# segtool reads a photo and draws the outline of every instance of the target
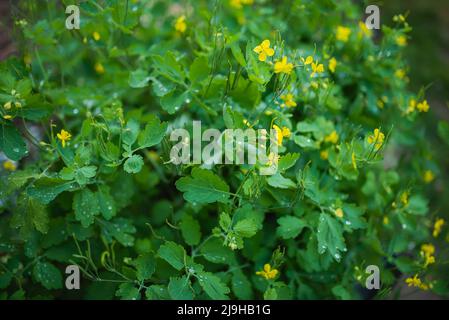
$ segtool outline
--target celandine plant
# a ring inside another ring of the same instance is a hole
[[[16,15],[13,29],[17,53],[0,64],[0,178],[0,297],[8,299],[54,298],[137,299],[348,299],[394,297],[403,286],[447,295],[448,279],[445,273],[447,226],[441,206],[428,201],[441,170],[427,138],[423,120],[431,109],[424,95],[426,91],[408,92],[408,67],[402,55],[408,46],[410,29],[403,14],[382,23],[380,30],[369,30],[363,21],[364,7],[349,1],[270,1],[266,0],[180,1],[109,1],[18,1],[12,10]],[[179,128],[193,134],[192,121],[201,121],[202,129],[276,131],[277,153],[266,150],[266,162],[173,162],[170,155],[175,145],[188,141],[171,141],[170,134]],[[79,28],[66,29],[66,5],[79,5]],[[77,264],[81,272],[80,287],[66,285],[66,267]],[[364,271],[378,269],[379,288],[365,288],[371,274]],[[275,164],[275,174],[261,175],[260,169]],[[449,138],[449,125],[441,123],[440,134]]]

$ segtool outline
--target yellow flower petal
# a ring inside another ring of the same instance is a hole
[[[305,61],[304,64],[307,65],[311,64],[313,62],[313,58],[312,56],[308,56]]]
[[[264,49],[266,49],[270,47],[270,41],[267,39],[265,40],[261,43],[261,47]]]
[[[259,45],[257,46],[253,49],[254,52],[260,54],[263,50],[262,46]]]

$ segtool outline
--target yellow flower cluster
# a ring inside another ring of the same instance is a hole
[[[263,62],[267,60],[268,57],[272,57],[275,53],[274,49],[270,47],[270,40],[265,39],[258,45],[252,50],[259,55],[258,59]],[[274,73],[281,73],[290,74],[294,67],[293,63],[288,62],[288,56],[282,56],[281,60],[276,60],[274,64]],[[300,58],[304,66],[311,65],[311,77],[319,73],[324,73],[324,65],[314,60],[312,56],[308,56],[306,59]],[[335,57],[329,61],[330,67],[335,73],[336,62]]]
[[[98,34],[100,33],[96,31],[94,32],[93,32],[92,36],[95,41],[99,41],[101,38],[100,34]]]
[[[259,61],[266,61],[267,57],[270,57],[274,55],[274,49],[270,48],[270,40],[266,39],[259,45],[252,50],[258,54],[259,54]]]
[[[94,70],[99,74],[102,75],[100,74],[104,74],[105,70],[104,66],[99,62],[96,62],[94,66]]]
[[[435,256],[434,258],[435,249],[434,245],[430,244],[423,244],[421,247],[421,255],[425,258],[424,267],[430,266],[428,265],[435,263]]]
[[[408,199],[409,195],[409,193],[410,192],[406,191],[402,193],[400,197],[400,200],[404,206],[407,206],[409,201]]]
[[[254,0],[230,0],[229,2],[230,6],[231,6],[237,9],[241,9],[243,6],[244,5],[252,5],[254,2]]]
[[[288,58],[285,56],[284,55],[280,61],[276,61],[274,67],[274,72],[277,73],[283,73],[290,74],[293,69],[293,65],[292,63],[288,63]]]
[[[339,138],[339,137],[338,133],[334,130],[335,131],[332,131],[329,135],[325,136],[324,140],[325,142],[329,142],[333,144],[336,144],[338,142]]]
[[[343,42],[347,42],[351,33],[352,32],[350,28],[342,26],[338,26],[336,32],[336,39],[339,41]]]
[[[418,276],[416,273],[413,278],[410,277],[405,280],[409,287],[414,286],[412,287],[417,287],[423,290],[428,290],[429,288],[430,287],[426,284],[424,284]]]
[[[351,159],[353,168],[356,170],[357,168],[357,164],[356,157],[354,152],[352,152]]]
[[[417,102],[415,99],[411,99],[409,102],[409,107],[408,105],[407,113],[409,113],[413,112],[417,109],[420,112],[428,112],[429,108],[430,108],[428,103],[427,100],[424,100],[418,103]]]
[[[12,110],[14,106],[17,110],[18,109],[22,108],[22,104],[20,102],[16,101],[17,102],[9,101],[3,105],[3,113],[4,113],[2,117],[6,120],[10,120],[14,118],[14,116],[10,114],[9,114]],[[20,95],[16,93],[15,94],[15,90],[13,90],[12,93],[16,97],[20,97]]]
[[[423,178],[424,182],[428,184],[432,182],[433,181],[435,177],[432,171],[430,170],[426,170],[423,175]]]
[[[315,74],[319,73],[323,73],[324,71],[324,65],[317,62],[312,62],[312,71],[311,76],[312,78]]]
[[[291,135],[290,129],[286,127],[282,127],[282,129],[278,126],[277,125],[273,125],[273,129],[275,129],[278,143],[279,146],[282,146],[283,138],[289,138]]]
[[[399,79],[404,79],[406,76],[406,71],[402,69],[397,69],[395,72],[395,77]]]
[[[344,214],[343,210],[341,208],[337,208],[334,213],[336,217],[337,216],[339,218],[343,218]]]
[[[364,37],[370,38],[372,34],[372,32],[371,30],[367,28],[366,23],[359,21],[359,30],[360,28],[359,34],[359,38]]]
[[[6,160],[3,164],[3,168],[7,171],[15,171],[17,168],[16,164],[13,162],[9,160]]]
[[[265,264],[263,268],[263,270],[255,272],[257,273],[255,274],[261,276],[267,280],[274,279],[278,274],[279,273],[277,269],[273,269],[270,264]]]
[[[337,64],[337,60],[333,57],[329,60],[328,66],[329,70],[333,73],[335,73]]]
[[[441,232],[441,230],[443,226],[445,223],[444,219],[440,218],[439,218],[435,221],[433,229],[433,237],[438,237]]]
[[[301,59],[301,60],[304,65],[304,66],[311,65],[312,73],[311,72],[311,77],[318,73],[323,73],[324,71],[324,65],[319,63],[318,61],[314,61],[314,59],[312,56],[308,56],[306,59],[302,58]]]

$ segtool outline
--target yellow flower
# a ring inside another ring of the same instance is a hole
[[[359,21],[359,29],[360,27],[359,37],[364,36],[370,38],[372,34],[372,31],[369,29],[367,27],[365,23],[361,21]]]
[[[425,244],[421,245],[421,251],[425,254],[423,255],[429,256],[433,255],[435,252],[435,248],[433,244]]]
[[[4,107],[5,110],[10,110],[11,108],[11,101],[9,101],[5,103],[3,107]]]
[[[16,108],[21,108],[22,106],[20,102],[15,102],[14,104]]]
[[[337,208],[334,213],[336,217],[337,216],[338,218],[342,218],[344,215],[344,213],[342,209],[341,208]]]
[[[3,115],[3,117],[5,120],[9,120],[13,118],[11,115]]]
[[[100,34],[96,31],[94,32],[93,32],[92,36],[95,41],[99,41],[101,38]]]
[[[293,94],[289,93],[285,95],[282,95],[280,98],[285,102],[282,104],[281,105],[282,108],[284,105],[288,107],[293,107],[297,106],[296,101],[295,103]]]
[[[263,270],[255,272],[257,273],[255,274],[263,277],[268,280],[273,279],[277,276],[279,272],[278,271],[277,269],[272,269],[271,265],[269,264],[265,264],[263,268]]]
[[[327,160],[328,158],[329,153],[328,152],[327,150],[322,150],[320,153],[320,158],[324,160]]]
[[[400,200],[403,204],[405,207],[408,203],[408,199],[409,193],[406,191],[402,193],[400,197]]]
[[[398,22],[404,22],[406,21],[405,17],[401,14],[397,15],[396,14],[393,18],[393,21]]]
[[[103,65],[99,62],[97,62],[96,64],[95,62],[94,69],[98,74],[104,74],[105,70]]]
[[[379,108],[382,109],[383,109],[385,104],[384,103],[381,99],[378,99],[376,103]]]
[[[384,225],[388,225],[389,224],[389,220],[388,216],[384,216],[383,219],[383,223]]]
[[[23,60],[26,66],[27,64],[27,66],[31,65],[32,61],[32,59],[31,55],[27,54],[25,54],[23,58]]]
[[[183,15],[179,17],[178,17],[175,23],[175,30],[181,33],[184,33],[186,30],[187,26],[185,20],[186,17]]]
[[[301,61],[302,61],[304,65],[308,65],[312,63],[313,62],[313,58],[312,56],[308,56],[306,59],[302,58],[301,57]]]
[[[373,133],[375,134],[369,136],[368,139],[368,143],[370,144],[374,144],[375,146],[375,150],[379,150],[383,143],[385,138],[385,135],[377,128],[375,128]]]
[[[336,35],[337,40],[344,42],[347,42],[351,33],[351,29],[347,27],[342,26],[338,26],[337,28]]]
[[[435,263],[435,257],[433,256],[435,252],[435,248],[433,244],[423,244],[421,247],[421,253],[425,258],[424,268],[431,264]]]
[[[277,61],[274,66],[274,72],[277,73],[283,73],[290,74],[293,69],[293,64],[287,62],[287,58],[288,57],[284,56],[281,61]]]
[[[422,285],[422,283],[417,274],[415,274],[413,278],[408,277],[405,281],[408,285],[410,287],[412,286],[417,287],[421,287]]]
[[[417,104],[417,109],[421,112],[428,112],[429,108],[429,106],[427,100],[425,100]]]
[[[426,170],[423,175],[423,178],[424,182],[428,184],[432,182],[434,179],[435,178],[433,172],[430,170]]]
[[[277,138],[278,145],[281,146],[283,141],[284,136],[285,137],[287,138],[291,136],[291,134],[290,130],[286,127],[282,127],[282,129],[278,126],[277,125],[273,125],[273,129],[275,129]]]
[[[336,68],[337,64],[337,61],[334,57],[330,59],[329,62],[328,66],[329,70],[333,73],[335,73]]]
[[[317,73],[322,73],[324,72],[324,68],[323,64],[319,64],[319,63],[312,62],[312,72],[311,77],[312,77]]]
[[[230,0],[229,3],[231,6],[237,9],[241,9],[243,6],[244,5],[250,5],[254,3],[254,0]]]
[[[416,105],[417,104],[415,99],[411,99],[409,102],[409,103],[406,113],[411,113],[415,111]]]
[[[399,79],[403,79],[406,75],[406,72],[402,69],[397,69],[395,72],[395,76]]]
[[[442,227],[445,223],[444,219],[440,218],[436,220],[434,224],[433,233],[432,232],[434,238],[438,237],[438,236],[441,232]]]
[[[424,290],[425,291],[429,289],[429,286],[428,285],[423,283],[422,285],[421,283],[420,289]]]
[[[398,46],[402,46],[402,47],[407,45],[407,40],[406,36],[402,35],[400,35],[395,38],[395,41]]]
[[[356,153],[352,152],[351,161],[352,159],[352,165],[354,169],[357,169],[357,164],[355,154]]]
[[[8,171],[15,171],[17,167],[14,162],[13,162],[9,160],[8,160],[3,163],[3,168]]]
[[[434,263],[436,262],[434,261],[436,261],[434,256],[427,256],[426,255],[425,260],[424,266],[425,268]]]
[[[262,43],[254,48],[253,51],[259,54],[259,61],[266,61],[268,55],[270,57],[274,55],[274,49],[270,48],[270,42],[267,38],[266,40],[263,40]]]
[[[332,131],[329,135],[325,136],[324,141],[327,142],[331,142],[332,144],[336,144],[338,141],[339,137],[336,131],[334,131],[336,130]]]
[[[66,143],[67,140],[68,142],[71,138],[71,134],[63,129],[62,129],[60,133],[57,134],[57,138],[61,141],[63,149],[65,147]]]

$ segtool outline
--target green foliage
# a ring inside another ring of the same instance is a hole
[[[394,296],[402,277],[418,275],[429,290],[446,297],[449,291],[444,248],[448,223],[435,227],[439,217],[445,219],[447,179],[442,179],[447,154],[439,151],[449,143],[449,124],[440,120],[433,133],[423,120],[432,114],[425,109],[425,89],[413,93],[406,87],[408,66],[403,54],[410,27],[405,21],[383,22],[382,29],[375,34],[362,28],[363,7],[350,0],[302,1],[193,1],[85,1],[80,4],[82,22],[80,30],[65,30],[61,2],[18,1],[15,37],[19,54],[0,63],[0,297],[11,299],[53,298],[110,299],[362,299],[366,265],[378,265],[382,275],[382,290],[374,293],[380,299],[386,291]],[[202,129],[271,129],[275,124],[284,134],[278,158],[271,154],[270,162],[278,164],[274,175],[260,175],[265,164],[176,164],[169,158],[174,143],[170,138],[171,130],[181,128],[191,133],[193,120],[201,120]],[[63,290],[65,266],[78,263],[83,278],[81,291]],[[274,52],[264,62],[254,48],[267,39]],[[435,244],[435,263],[426,264],[422,244]],[[274,72],[284,55],[292,65],[291,72]],[[186,31],[176,30],[176,19],[185,14]],[[429,136],[438,140],[438,149],[428,143]],[[350,29],[347,39],[340,34],[343,26]]]
[[[221,202],[226,203],[229,198],[229,187],[225,182],[212,172],[204,169],[194,168],[191,173],[191,177],[185,177],[181,178],[176,182],[176,186],[180,191],[184,192],[184,199],[192,203],[206,203]]]

